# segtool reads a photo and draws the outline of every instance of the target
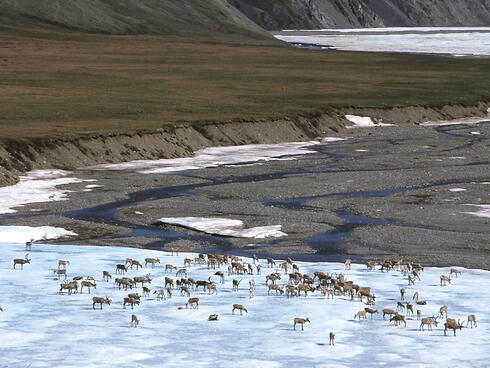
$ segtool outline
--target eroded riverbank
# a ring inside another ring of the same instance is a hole
[[[377,109],[362,108],[330,109],[320,114],[268,120],[213,122],[167,126],[154,131],[143,131],[132,134],[120,134],[93,136],[82,136],[63,139],[59,138],[0,139],[0,186],[11,185],[18,181],[18,177],[33,169],[60,169],[71,170],[92,165],[124,162],[135,160],[189,157],[198,150],[208,147],[305,141],[338,133],[350,122],[344,117],[348,114],[369,116],[380,122],[402,125],[415,124],[425,121],[436,121],[487,115],[489,103],[479,103],[472,106],[449,105],[438,107],[408,107]]]

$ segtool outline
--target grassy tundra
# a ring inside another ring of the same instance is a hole
[[[0,138],[67,137],[89,134],[131,133],[140,130],[151,130],[175,124],[208,120],[217,122],[236,118],[245,119],[270,118],[322,111],[329,106],[383,107],[416,105],[469,104],[490,99],[490,59],[459,59],[435,56],[300,50],[289,47],[273,40],[235,35],[193,37],[178,35],[110,35],[84,33],[48,26],[22,26],[3,24],[0,29]]]

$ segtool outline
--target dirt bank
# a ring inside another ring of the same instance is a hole
[[[199,122],[170,127],[166,127],[153,131],[137,132],[133,134],[82,137],[69,139],[28,139],[18,140],[0,139],[0,186],[12,184],[18,180],[18,176],[32,169],[49,168],[70,169],[102,163],[116,163],[139,159],[149,159],[170,158],[190,156],[195,151],[206,147],[263,143],[275,143],[291,141],[305,141],[337,131],[350,124],[345,118],[346,114],[369,116],[387,123],[404,124],[416,124],[424,121],[460,118],[474,116],[486,116],[489,103],[480,103],[473,106],[411,107],[379,109],[332,109],[317,115],[271,120],[215,122]]]

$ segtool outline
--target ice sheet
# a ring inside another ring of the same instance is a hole
[[[156,223],[177,225],[215,235],[235,237],[252,238],[282,237],[288,235],[281,231],[281,225],[255,227],[243,229],[243,222],[240,220],[221,218],[182,217],[178,218],[159,218]]]
[[[115,266],[129,257],[144,263],[145,257],[159,257],[161,263],[152,268],[130,270],[126,276],[131,277],[151,274],[152,282],[146,285],[153,291],[163,286],[165,276],[175,278],[175,273],[165,273],[164,264],[182,267],[185,258],[193,259],[197,254],[181,253],[177,257],[163,252],[130,248],[37,245],[30,254],[31,262],[22,269],[12,270],[12,258],[24,258],[24,246],[1,243],[2,257],[0,261],[0,287],[2,291],[0,319],[0,343],[1,365],[7,367],[173,367],[193,366],[198,367],[395,367],[487,367],[490,356],[489,342],[490,314],[488,307],[490,288],[481,286],[490,284],[490,271],[460,269],[463,273],[448,286],[439,286],[439,275],[449,273],[449,268],[426,268],[414,286],[407,286],[407,278],[399,272],[367,272],[365,266],[355,264],[346,272],[343,264],[297,262],[300,272],[312,275],[315,270],[344,276],[362,286],[370,286],[376,297],[376,309],[395,308],[400,297],[399,288],[404,287],[407,302],[417,290],[421,300],[427,300],[427,305],[413,307],[421,310],[423,317],[438,315],[441,305],[447,305],[449,317],[464,319],[472,312],[477,316],[478,327],[465,329],[444,336],[441,324],[431,332],[419,330],[420,322],[414,317],[407,317],[407,327],[396,327],[378,314],[364,321],[353,320],[354,314],[367,305],[340,295],[328,300],[317,292],[305,296],[288,298],[283,295],[268,294],[264,276],[279,269],[270,267],[261,259],[262,274],[225,276],[225,284],[220,284],[214,270],[195,264],[188,268],[188,276],[198,280],[213,279],[216,283],[219,295],[209,295],[201,290],[192,292],[191,296],[200,298],[200,309],[180,309],[188,300],[175,289],[172,299],[157,301],[154,294],[143,298],[139,306],[123,308],[122,302],[128,291],[118,290],[112,281],[102,282],[102,270],[110,271],[115,278]],[[52,279],[59,259],[71,261],[67,268],[68,277],[94,275],[98,289],[70,295],[58,293],[60,281]],[[112,298],[112,305],[92,310],[92,296]],[[293,331],[293,317],[308,317],[311,323],[305,323],[304,330]],[[248,313],[232,315],[232,306],[236,303],[244,305]],[[248,282],[251,278],[256,280],[255,298],[249,299]],[[136,314],[141,322],[138,328],[130,328],[131,313]],[[232,279],[242,280],[238,292],[232,292]],[[335,346],[328,346],[330,330],[336,334]],[[219,314],[219,321],[210,322],[206,319],[213,313]],[[281,272],[280,286],[287,282],[287,277]],[[220,269],[226,273],[227,264]]]

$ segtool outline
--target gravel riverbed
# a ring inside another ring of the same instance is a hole
[[[347,139],[310,146],[312,153],[281,159],[160,174],[143,174],[129,169],[120,171],[83,169],[75,170],[70,176],[97,181],[67,184],[61,187],[69,189],[68,200],[34,203],[16,208],[17,213],[0,215],[0,225],[58,226],[77,233],[79,237],[55,242],[88,245],[104,245],[201,252],[215,252],[278,257],[290,256],[296,260],[341,261],[349,257],[358,262],[375,259],[402,257],[428,265],[457,265],[472,268],[490,269],[490,236],[489,215],[482,212],[490,202],[490,151],[489,147],[490,121],[473,125],[428,126],[410,125],[341,130],[336,137]],[[191,217],[218,217],[243,220],[245,227],[280,225],[288,236],[277,238],[253,239],[216,236],[172,225],[152,225],[161,217]],[[101,185],[87,191],[87,184]]]

